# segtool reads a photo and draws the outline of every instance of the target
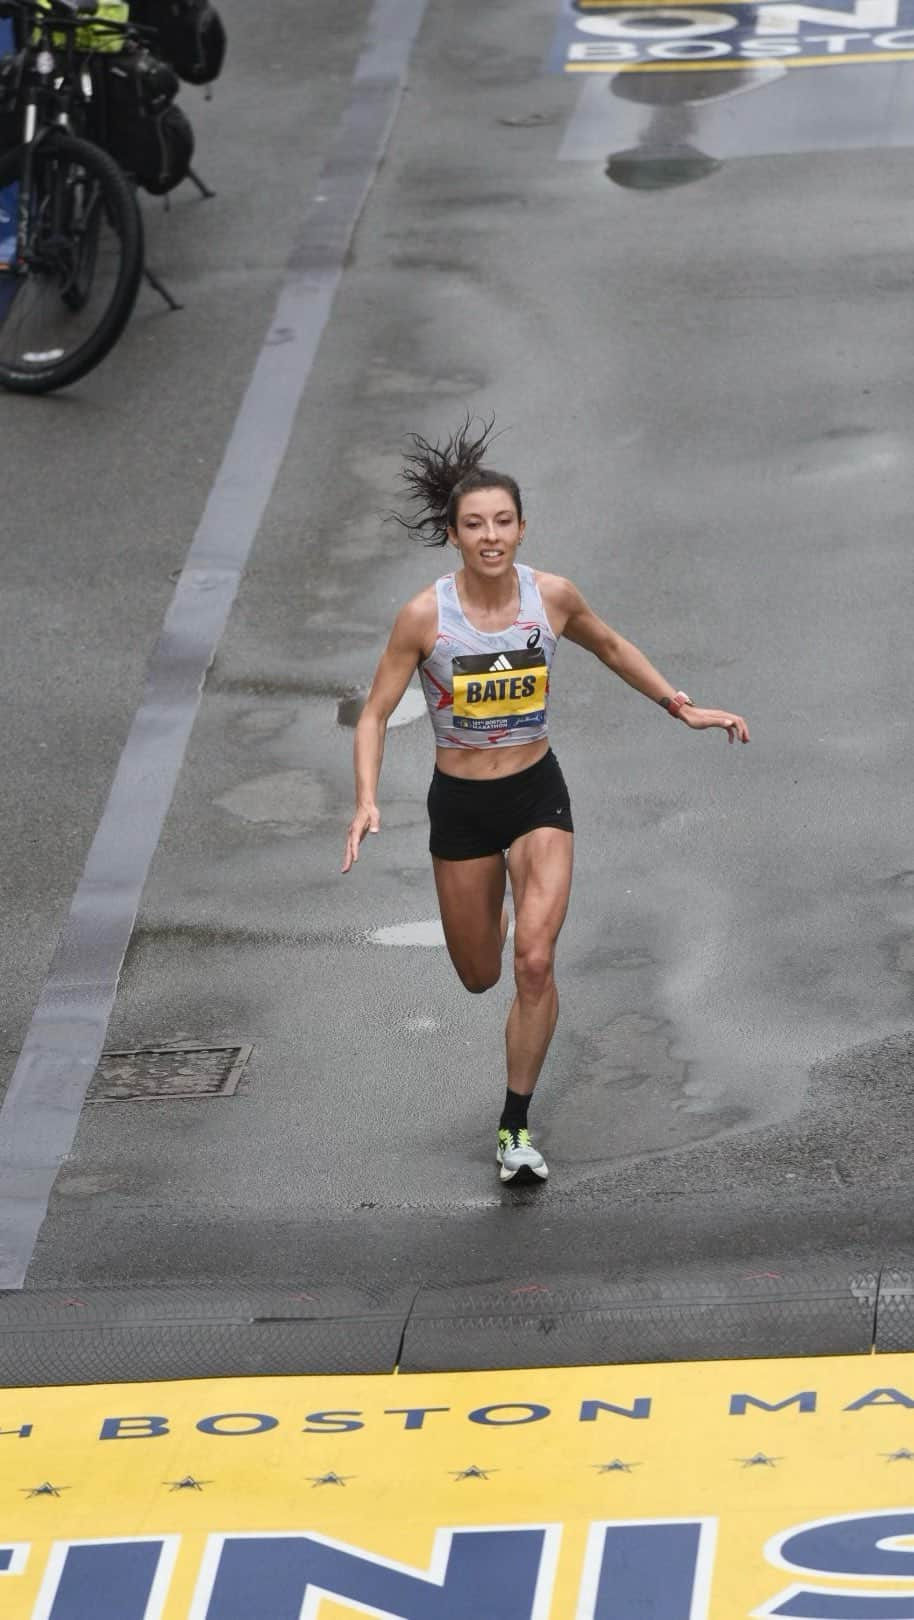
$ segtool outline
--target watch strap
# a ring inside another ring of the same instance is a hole
[[[672,698],[663,700],[664,704],[671,716],[675,718],[679,716],[681,708],[686,705],[691,705],[692,701],[688,694],[683,691],[677,691]]]

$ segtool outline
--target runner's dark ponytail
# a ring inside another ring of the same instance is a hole
[[[482,423],[482,431],[474,434],[472,418],[468,415],[459,430],[443,444],[432,445],[418,434],[410,435],[415,449],[406,456],[402,479],[417,510],[411,520],[396,513],[391,514],[411,536],[427,545],[444,545],[448,538],[448,527],[455,528],[460,498],[471,491],[484,488],[503,488],[512,498],[519,520],[523,517],[521,495],[517,482],[510,476],[482,466],[482,460],[492,437],[494,418]]]

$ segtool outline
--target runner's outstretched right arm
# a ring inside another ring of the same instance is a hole
[[[398,615],[379,663],[355,732],[354,753],[356,812],[349,827],[341,872],[346,874],[357,860],[361,843],[367,833],[380,831],[380,817],[376,797],[389,718],[402,697],[422,656],[429,631],[428,593],[424,592],[405,606]]]

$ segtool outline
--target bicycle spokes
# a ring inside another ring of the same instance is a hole
[[[118,219],[107,203],[103,184],[71,153],[39,149],[32,154],[32,172],[27,203],[27,227],[19,264],[0,277],[0,365],[33,369],[53,367],[83,346],[104,320],[117,295],[123,272],[124,248]]]

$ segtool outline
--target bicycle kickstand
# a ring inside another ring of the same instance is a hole
[[[148,267],[144,266],[144,278],[155,291],[160,295],[171,311],[181,310],[184,306],[178,301],[174,297],[167,287]]]
[[[188,177],[205,199],[211,199],[215,198],[217,194],[207,186],[195,170],[191,167],[188,171]]]

